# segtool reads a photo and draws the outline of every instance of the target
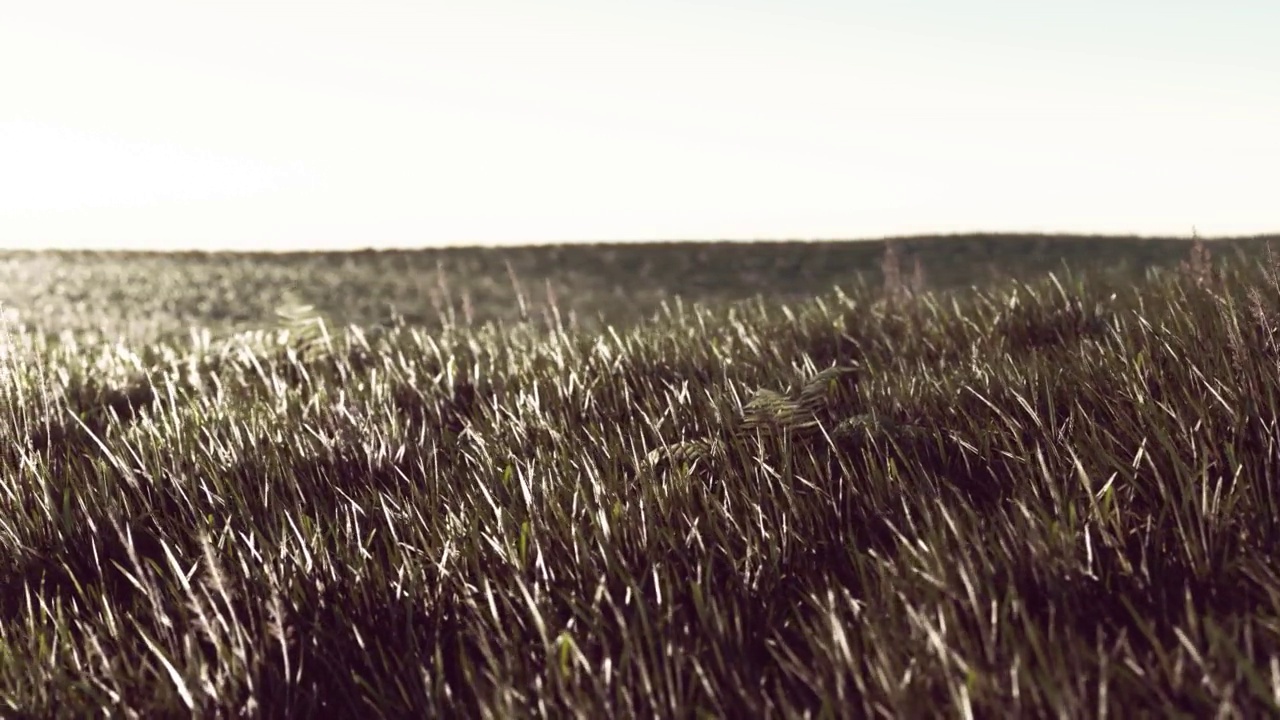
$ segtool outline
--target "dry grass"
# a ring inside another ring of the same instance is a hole
[[[1184,275],[1153,277],[1133,288],[1075,275],[944,293],[885,271],[884,291],[828,292],[796,305],[763,300],[716,309],[672,303],[660,317],[628,328],[576,331],[554,313],[516,325],[472,327],[462,318],[429,332],[403,319],[378,328],[344,327],[297,306],[260,332],[129,345],[10,330],[0,403],[0,706],[12,716],[327,716],[608,717],[1267,716],[1280,705],[1280,442],[1280,348],[1275,337],[1280,266],[1218,267],[1197,248]]]

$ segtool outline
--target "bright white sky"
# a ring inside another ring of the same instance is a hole
[[[0,3],[0,246],[285,249],[547,241],[843,238],[958,231],[1034,231],[1229,235],[1280,231],[1280,41],[1280,2],[1270,0],[1078,0],[1054,3],[1019,0],[719,0],[332,0],[328,2],[141,0]]]

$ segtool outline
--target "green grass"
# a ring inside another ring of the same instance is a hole
[[[549,311],[543,319],[399,319],[353,326],[307,309],[305,288],[274,321],[246,310],[245,325],[183,335],[153,316],[131,325],[66,321],[46,307],[39,322],[10,321],[0,373],[0,699],[5,715],[122,715],[692,717],[1256,716],[1280,710],[1280,432],[1280,280],[1276,262],[1215,264],[1198,246],[1182,272],[1060,273],[925,291],[885,265],[886,284],[814,293],[806,300],[675,302],[630,323],[575,326]],[[236,305],[235,267],[218,276],[206,257],[207,276],[177,274],[172,291],[207,280]],[[117,277],[84,292],[140,295],[116,304],[162,302]]]

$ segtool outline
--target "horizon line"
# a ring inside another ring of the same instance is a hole
[[[466,241],[417,245],[405,244],[310,248],[292,247],[279,249],[263,248],[234,248],[177,247],[166,249],[120,246],[89,246],[57,245],[42,247],[0,245],[0,253],[38,254],[43,253],[180,255],[202,254],[237,255],[343,254],[447,250],[488,250],[598,246],[709,245],[746,244],[803,244],[922,241],[985,237],[991,238],[1038,237],[1049,239],[1096,239],[1176,241],[1192,242],[1198,240],[1214,243],[1236,241],[1280,239],[1280,230],[1255,234],[1203,235],[1193,230],[1189,235],[1168,235],[1127,233],[1016,231],[1002,230],[904,234],[861,237],[807,238],[760,238],[609,240],[576,240],[487,242]]]

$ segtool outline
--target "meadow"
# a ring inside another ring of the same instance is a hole
[[[879,243],[623,246],[296,255],[0,254],[0,478],[0,711],[7,716],[526,717],[1255,717],[1280,710],[1280,259],[1262,237],[1225,242],[1036,236],[966,236]]]

